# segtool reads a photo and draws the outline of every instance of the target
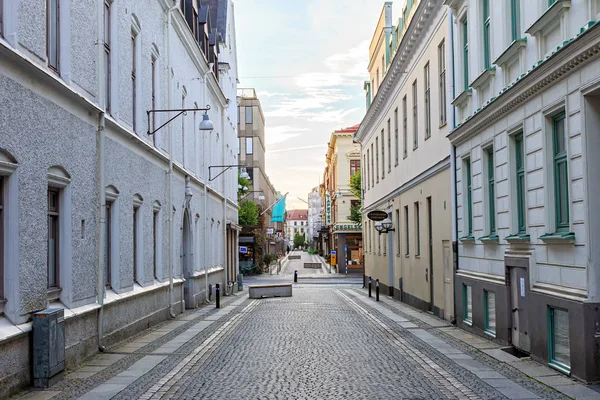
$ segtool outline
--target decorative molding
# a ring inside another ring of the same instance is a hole
[[[524,32],[535,37],[540,31],[542,31],[549,25],[560,19],[561,15],[571,6],[571,0],[556,0],[536,21]]]
[[[485,85],[485,84],[489,84],[490,79],[494,76],[496,72],[496,68],[495,67],[491,67],[486,69],[477,77],[471,82],[470,86],[476,89],[477,89]]]
[[[463,269],[459,269],[456,273],[457,276],[481,281],[485,281],[496,284],[502,285],[506,285],[505,276],[501,276],[492,274],[485,273],[472,271]]]
[[[574,71],[597,57],[600,52],[600,30],[598,22],[592,22],[585,27],[573,38],[565,42],[554,52],[545,59],[540,61],[531,69],[502,91],[496,97],[492,97],[480,111],[469,117],[464,122],[460,124],[447,136],[453,144],[457,145],[469,139],[491,125],[517,107],[523,104],[530,98],[544,91]]]
[[[513,61],[518,54],[520,50],[526,46],[527,42],[527,38],[522,38],[513,41],[505,50],[493,63],[497,65],[501,66],[508,63],[509,61]]]
[[[468,99],[472,97],[472,89],[470,88],[462,91],[455,99],[450,102],[454,106],[459,106],[465,103]]]

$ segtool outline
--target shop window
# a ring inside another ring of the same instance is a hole
[[[468,285],[463,285],[463,320],[467,325],[472,325],[472,287]]]
[[[565,373],[570,373],[570,346],[569,323],[569,315],[567,310],[549,307],[548,312],[548,327],[549,359],[549,365]]]
[[[484,326],[485,332],[493,336],[497,335],[496,334],[496,311],[495,294],[494,292],[484,291]]]

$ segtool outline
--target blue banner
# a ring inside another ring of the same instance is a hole
[[[282,222],[284,221],[285,209],[285,196],[278,200],[277,202],[273,207],[271,222]]]

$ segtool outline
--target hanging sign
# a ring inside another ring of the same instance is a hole
[[[388,218],[388,213],[382,210],[372,210],[374,211],[370,211],[367,215],[367,218],[373,221],[382,221]]]

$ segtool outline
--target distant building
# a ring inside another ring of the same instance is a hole
[[[286,241],[291,249],[294,245],[294,236],[297,234],[303,235],[306,239],[308,236],[308,209],[294,209],[286,212],[286,220],[285,222],[286,226],[285,230],[286,234]]]
[[[334,131],[331,135],[326,156],[326,165],[323,178],[322,199],[324,219],[323,226],[327,227],[327,233],[322,235],[322,247],[325,255],[331,255],[331,251],[336,251],[338,272],[347,273],[363,273],[363,244],[361,228],[361,223],[357,223],[350,220],[352,206],[359,207],[360,199],[356,198],[350,190],[350,177],[360,172],[361,157],[359,144],[353,142],[353,136],[357,131],[358,125],[346,128]]]
[[[321,228],[321,214],[322,210],[321,203],[321,197],[319,193],[319,187],[314,187],[311,191],[308,196],[308,234],[307,239],[312,247],[316,248],[318,244],[319,232]]]

